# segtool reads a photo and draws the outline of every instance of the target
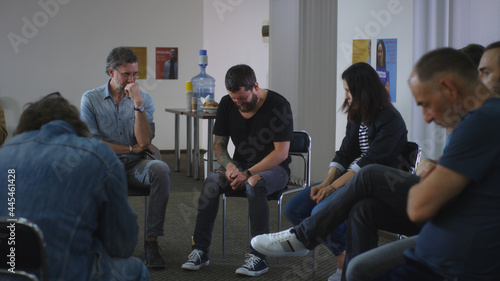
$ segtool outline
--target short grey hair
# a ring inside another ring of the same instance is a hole
[[[124,47],[115,47],[109,54],[106,61],[106,74],[110,75],[109,70],[110,68],[115,69],[120,66],[122,66],[126,64],[127,63],[134,63],[138,61],[138,59],[136,55],[130,48]]]

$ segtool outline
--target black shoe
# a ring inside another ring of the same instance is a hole
[[[147,267],[152,268],[165,268],[165,262],[160,253],[159,250],[158,242],[156,241],[144,241],[144,261]]]
[[[183,269],[194,270],[198,270],[203,266],[205,266],[209,264],[209,260],[208,255],[203,252],[203,251],[198,249],[194,249],[190,254],[188,257],[188,261],[183,264],[182,267]]]
[[[255,255],[251,254],[246,254],[247,259],[245,260],[245,264],[236,270],[236,274],[240,274],[250,276],[258,276],[268,271],[268,267],[266,262],[265,259],[263,259]]]

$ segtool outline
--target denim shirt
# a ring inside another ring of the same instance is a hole
[[[138,229],[136,214],[128,203],[127,194],[127,181],[123,165],[113,151],[105,144],[94,139],[77,136],[75,130],[65,121],[57,120],[46,124],[40,129],[19,134],[0,147],[0,169],[2,182],[7,183],[9,172],[15,175],[15,217],[24,217],[36,223],[43,231],[48,263],[50,280],[90,280],[89,274],[92,268],[99,268],[100,278],[91,280],[111,280],[111,257],[127,258],[132,254],[137,243]],[[7,187],[0,194],[0,216],[10,216],[7,204],[8,200]]]
[[[137,142],[134,132],[135,116],[134,103],[130,97],[126,96],[120,102],[118,106],[110,95],[109,88],[109,80],[108,83],[100,87],[88,91],[83,94],[81,101],[81,118],[88,126],[93,137],[102,140],[115,144],[135,145]],[[154,136],[155,128],[153,120],[154,108],[154,101],[149,94],[141,90],[141,94],[143,98],[146,115]],[[140,155],[134,154],[129,154],[125,155],[120,155],[120,157],[140,157]]]

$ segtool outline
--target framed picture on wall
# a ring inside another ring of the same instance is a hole
[[[391,39],[378,39],[376,47],[376,70],[382,82],[386,88],[389,93],[392,102],[396,102],[396,92],[397,70],[397,41],[396,37]]]
[[[369,64],[371,64],[371,40],[369,39],[354,39],[353,41],[352,62],[353,64],[359,62],[365,62]]]
[[[135,53],[138,58],[138,70],[140,74],[138,78],[136,79],[141,79],[143,80],[147,78],[147,47],[127,47],[129,48]]]
[[[156,47],[156,79],[167,79],[171,80],[174,79],[178,79],[178,47]]]

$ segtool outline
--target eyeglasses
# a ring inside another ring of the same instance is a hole
[[[140,72],[130,73],[127,72],[123,73],[115,69],[124,79],[129,79],[127,78],[131,77],[135,79],[138,79],[140,76],[141,75]]]

